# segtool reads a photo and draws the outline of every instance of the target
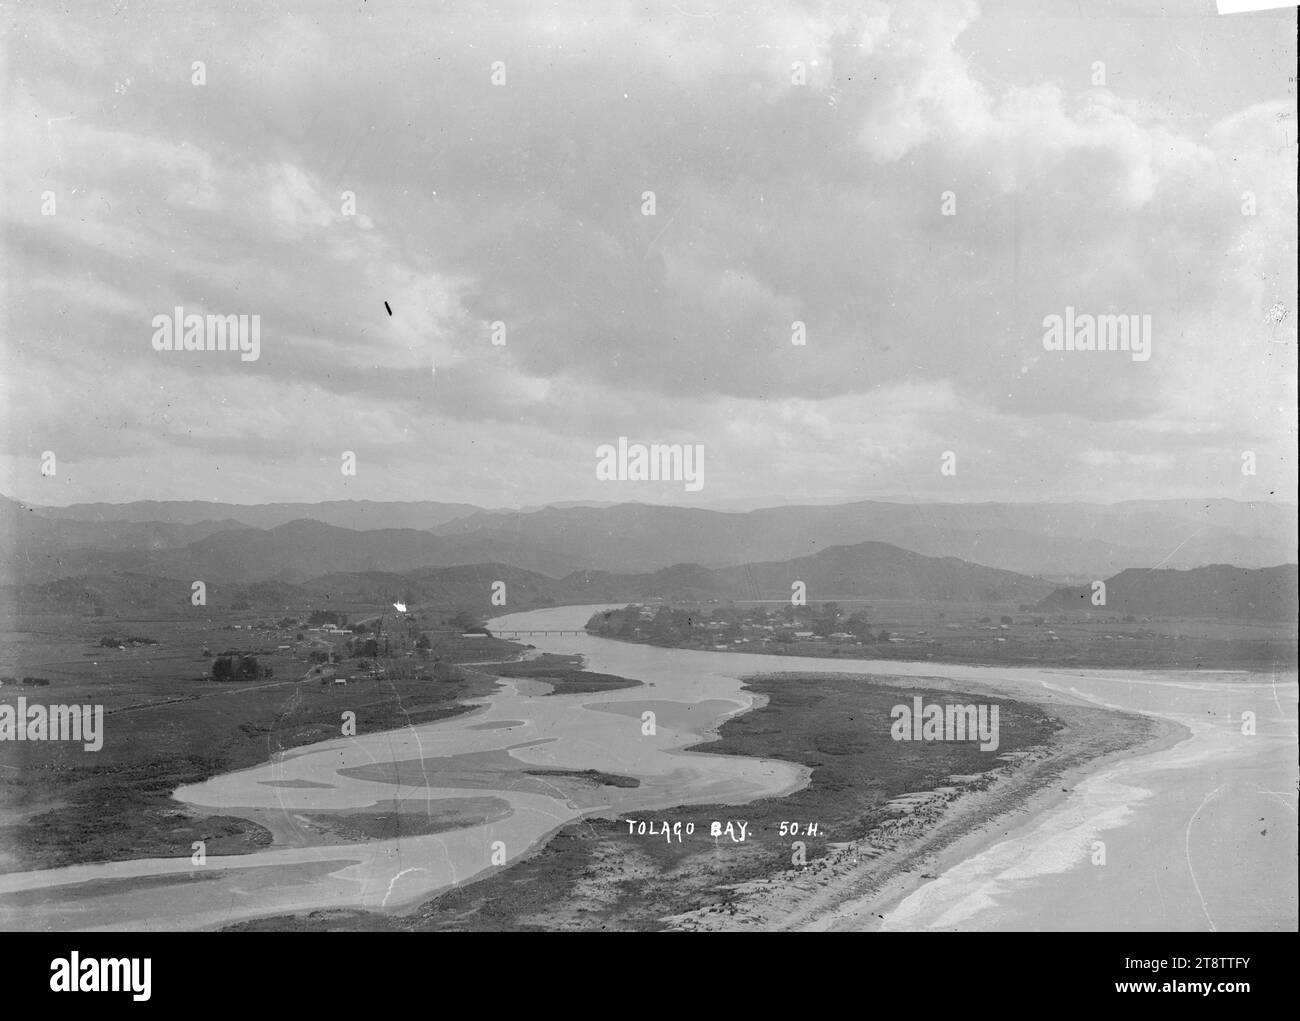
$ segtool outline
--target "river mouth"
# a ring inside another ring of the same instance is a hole
[[[198,811],[242,815],[265,823],[275,836],[271,846],[250,855],[210,856],[200,865],[184,858],[134,860],[0,876],[0,926],[16,929],[215,928],[246,919],[332,908],[401,912],[451,886],[510,866],[563,826],[585,815],[616,817],[692,804],[735,804],[792,793],[807,783],[808,768],[782,761],[682,750],[710,739],[725,720],[760,704],[739,678],[758,673],[791,671],[789,657],[676,650],[616,642],[584,635],[524,638],[543,652],[582,653],[585,668],[643,682],[628,688],[568,695],[546,694],[536,682],[507,679],[471,713],[436,722],[300,747],[265,764],[178,789],[175,798]],[[938,677],[1015,692],[1018,697],[1055,698],[1140,711],[1160,712],[1163,699],[1193,698],[1205,685],[1184,683],[1188,675],[1123,674],[811,659],[797,663],[799,671]],[[570,606],[506,615],[491,625],[535,630],[580,628],[601,606]],[[599,781],[599,776],[635,780],[635,787]]]
[[[141,859],[0,876],[0,918],[6,928],[205,928],[268,914],[348,907],[396,911],[522,857],[562,825],[591,812],[609,815],[704,802],[738,803],[787,793],[804,785],[809,771],[793,764],[679,750],[707,739],[723,720],[756,704],[736,678],[717,674],[654,676],[647,683],[604,692],[555,696],[544,682],[506,679],[469,714],[398,730],[340,738],[294,749],[271,762],[179,788],[174,798],[195,811],[243,816],[265,825],[274,836],[270,847],[247,855],[209,856],[201,866],[184,859]],[[495,624],[543,628],[558,611],[510,615]],[[492,802],[479,819],[464,811],[455,829],[440,827],[439,820],[456,819],[456,809],[486,798]],[[558,610],[567,628],[581,627],[597,607]],[[40,909],[28,897],[21,911],[6,895],[41,889]],[[592,638],[567,636],[553,641],[555,651]],[[404,819],[407,824],[401,836],[381,836]],[[646,711],[659,717],[652,729],[643,722]],[[352,835],[346,843],[323,838]],[[621,676],[640,681],[635,669]]]

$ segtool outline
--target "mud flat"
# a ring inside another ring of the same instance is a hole
[[[241,856],[138,860],[0,876],[0,928],[195,928],[238,924],[266,928],[496,929],[721,927],[1068,928],[1234,928],[1295,922],[1296,676],[1127,671],[1079,671],[850,660],[800,660],[796,675],[785,657],[661,649],[579,635],[537,639],[541,652],[582,655],[586,670],[642,682],[636,687],[564,695],[536,675],[507,680],[465,716],[296,748],[266,764],[182,788],[176,796],[198,810],[256,820],[276,834],[272,847]],[[917,696],[1001,703],[1003,739],[995,755],[965,743],[896,743],[889,738],[890,706]],[[507,626],[559,629],[580,626],[597,607],[564,607],[507,617]],[[1106,844],[1108,866],[1091,866],[1088,855],[1099,836]],[[693,825],[692,839],[664,840],[664,826]],[[1250,737],[1242,733],[1244,710],[1259,721]],[[419,827],[399,828],[413,814],[425,818]],[[380,818],[361,826],[353,816],[369,812]]]
[[[998,830],[973,833],[969,841],[954,846],[930,866],[938,878],[913,890],[904,885],[846,905],[821,923],[830,928],[1062,931],[1295,931],[1297,927],[1297,881],[1295,680],[1244,681],[1238,676],[1192,684],[1176,682],[1131,689],[1128,695],[1177,732],[1133,753],[1114,756],[1066,774],[1067,793],[1045,792]]]
[[[1051,714],[1065,725],[1047,746],[1010,754],[986,776],[953,775],[944,786],[899,797],[888,804],[897,813],[859,838],[838,845],[822,860],[742,889],[741,909],[731,923],[776,930],[866,930],[882,928],[885,913],[914,891],[947,873],[949,869],[1005,837],[1017,826],[1060,803],[1073,785],[1112,759],[1122,759],[1178,742],[1186,732],[1164,721],[1114,720],[1091,709],[1055,704]],[[703,919],[690,915],[674,919],[674,928],[716,928],[716,915]]]
[[[592,817],[568,826],[516,867],[441,895],[400,920],[357,913],[323,913],[308,919],[272,919],[247,928],[558,929],[627,929],[777,927],[789,910],[787,902],[770,901],[771,918],[758,911],[762,894],[784,889],[795,904],[825,879],[822,865],[845,838],[875,824],[896,846],[928,833],[943,805],[960,798],[964,790],[985,789],[1032,755],[1051,756],[1061,724],[1037,707],[1001,696],[1000,751],[990,755],[967,743],[904,746],[890,739],[891,708],[914,697],[968,702],[989,695],[936,678],[845,674],[769,675],[747,679],[745,686],[756,694],[753,710],[726,718],[716,739],[697,748],[746,762],[758,749],[807,768],[811,782],[781,797],[765,797],[742,804],[680,805],[654,812],[625,812],[616,819]],[[722,708],[698,704],[677,706],[675,716],[661,702],[639,701],[608,709],[634,716],[658,706],[661,720],[679,724],[696,713],[717,713]],[[1080,710],[1079,730],[1116,715],[1099,709]],[[808,867],[790,868],[795,840]],[[1145,731],[1144,721],[1132,718],[1123,732]]]
[[[598,691],[569,694],[523,693],[521,685],[553,687],[533,679],[506,680],[471,713],[452,719],[326,741],[280,753],[271,762],[181,787],[174,797],[190,809],[253,820],[274,835],[270,847],[244,855],[208,855],[200,865],[188,858],[140,859],[0,875],[0,928],[206,928],[271,914],[343,907],[395,913],[445,889],[511,866],[562,826],[587,814],[650,810],[682,803],[748,800],[787,793],[807,783],[807,770],[789,763],[681,751],[711,734],[724,717],[746,711],[755,700],[734,677],[718,674],[661,679],[652,702],[663,719],[653,733],[644,733],[640,714],[620,709],[621,702],[647,703],[642,687],[616,688],[604,677]],[[488,811],[464,812],[465,806],[491,796]],[[425,816],[419,825],[408,824],[413,812]],[[457,819],[465,825],[446,830],[442,824]]]
[[[692,677],[723,670],[745,677],[758,698],[752,712],[727,718],[710,753],[747,755],[756,749],[811,769],[811,783],[785,796],[729,805],[684,806],[637,816],[655,826],[694,823],[697,837],[680,844],[629,832],[628,819],[594,815],[562,829],[514,868],[450,890],[398,919],[345,911],[265,921],[266,928],[368,929],[957,928],[1210,928],[1196,888],[1206,889],[1205,872],[1233,871],[1222,858],[1254,852],[1249,874],[1275,898],[1270,908],[1253,893],[1234,917],[1214,888],[1206,895],[1217,928],[1251,927],[1294,916],[1294,815],[1296,686],[1294,674],[1050,670],[891,662],[803,661],[810,673],[771,674],[793,666],[787,658],[618,646],[595,638],[563,639],[596,668],[641,677],[653,692],[662,676]],[[885,708],[920,691],[1013,703],[1012,730],[997,756],[925,761],[879,740]],[[1194,801],[1179,819],[1176,849],[1151,850],[1148,808],[1175,789]],[[1019,856],[1020,864],[969,879],[958,870],[995,850]],[[742,845],[706,837],[710,821],[746,822],[751,837]],[[798,822],[807,864],[792,863],[792,839],[780,829]],[[1231,806],[1223,780],[1236,778],[1243,808],[1234,815],[1213,809]],[[1259,717],[1257,734],[1243,735],[1240,713],[1249,707]],[[1106,842],[1108,866],[1092,865],[1095,840]],[[1147,787],[1128,783],[1130,770],[1153,770]],[[1265,789],[1247,798],[1246,779]],[[805,836],[810,822],[820,822],[817,836]]]

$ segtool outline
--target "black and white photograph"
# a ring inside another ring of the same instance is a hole
[[[1297,6],[1274,0],[502,0],[483,4],[401,0],[79,0],[5,3],[0,8],[0,935],[5,943],[54,934],[63,949],[32,987],[149,996],[147,972],[97,958],[90,934],[820,931],[1183,935],[1114,945],[1133,991],[1201,993],[1196,953],[1235,953],[1231,934],[1297,932]],[[1214,962],[1231,971],[1204,996],[1250,992],[1248,953]]]

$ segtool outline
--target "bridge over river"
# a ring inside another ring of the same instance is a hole
[[[571,635],[576,636],[587,635],[586,631],[581,629],[547,630],[538,629],[534,630],[523,629],[517,630],[504,629],[490,631],[493,637],[502,638],[509,637],[560,636]]]

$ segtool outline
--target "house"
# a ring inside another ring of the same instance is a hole
[[[461,638],[478,639],[489,637],[489,635],[482,633],[464,633],[460,635]]]
[[[336,676],[333,680],[334,684],[339,685],[344,685],[348,683],[348,678],[344,677]]]
[[[794,631],[794,637],[798,639],[802,639],[806,640],[814,638],[814,632],[810,631]]]

